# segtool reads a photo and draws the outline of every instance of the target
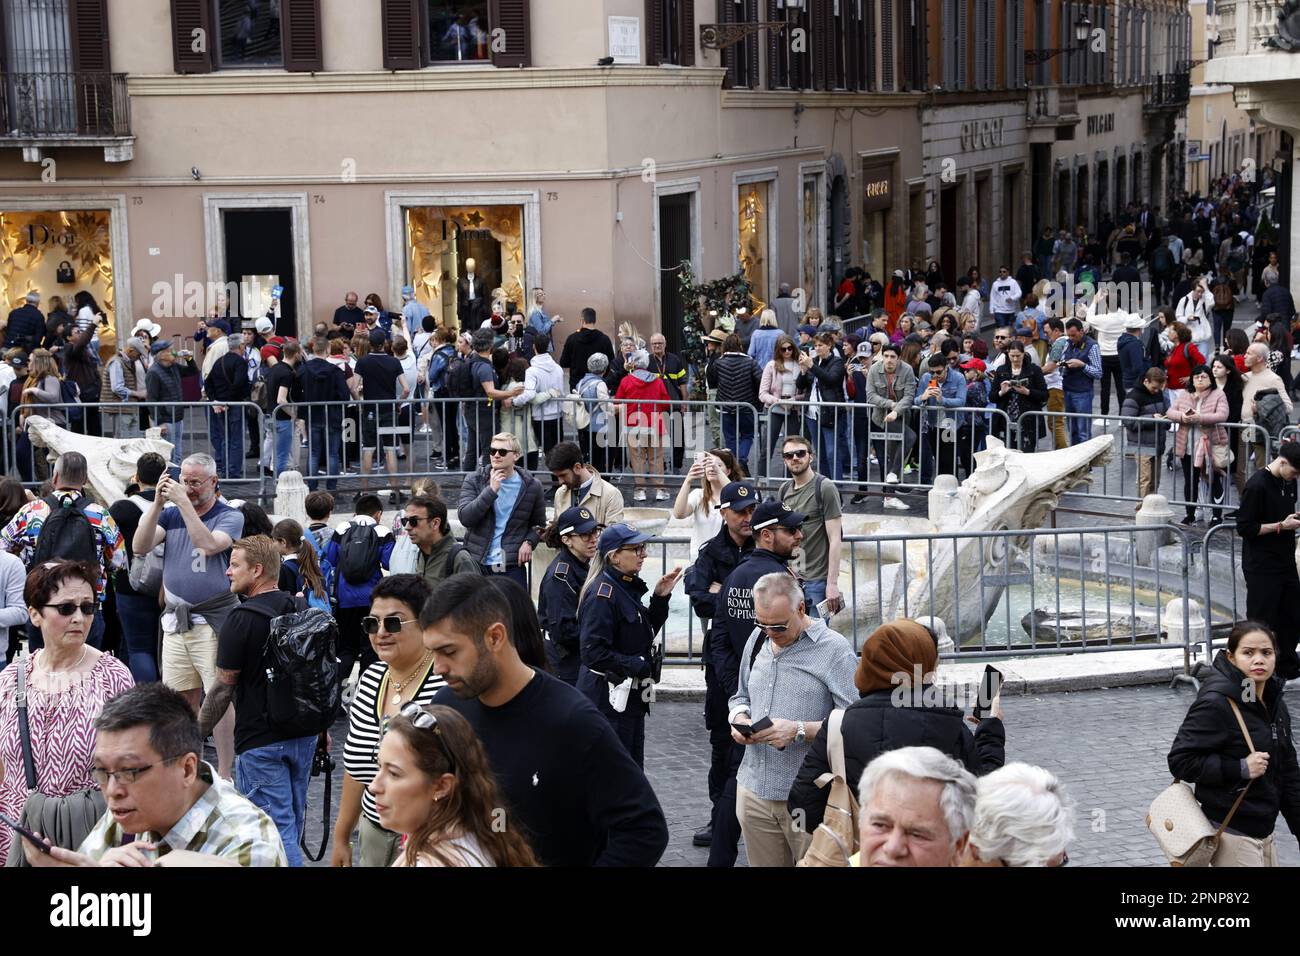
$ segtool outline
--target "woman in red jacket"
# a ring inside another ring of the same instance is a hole
[[[1174,322],[1171,327],[1171,334],[1177,343],[1166,359],[1165,368],[1168,378],[1167,389],[1173,393],[1185,387],[1192,369],[1205,365],[1206,359],[1192,343],[1192,333],[1188,326],[1180,322]]]
[[[887,330],[892,337],[899,319],[905,310],[908,297],[905,280],[901,271],[897,269],[886,288],[884,296],[884,306],[888,319]]]
[[[669,398],[664,382],[649,370],[650,356],[644,349],[637,349],[628,358],[628,373],[618,385],[614,399],[623,401],[619,407],[632,465],[635,483],[634,501],[647,501],[647,481],[653,478],[657,501],[667,500],[669,496],[664,484],[664,465],[663,456],[666,432],[665,421]]]

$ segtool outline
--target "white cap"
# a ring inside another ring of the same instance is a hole
[[[258,334],[265,335],[274,331],[274,324],[270,319],[264,316],[257,319],[254,324],[254,328]]]

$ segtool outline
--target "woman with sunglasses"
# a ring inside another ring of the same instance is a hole
[[[96,610],[96,590],[100,572],[96,565],[57,559],[38,566],[28,574],[23,592],[31,624],[40,630],[45,647],[0,671],[0,813],[20,821],[31,788],[48,798],[66,797],[81,791],[95,791],[89,798],[102,814],[104,802],[91,776],[95,738],[94,721],[107,701],[134,684],[129,669],[117,659],[86,644]],[[21,731],[17,703],[17,684],[21,672],[26,698],[26,735]],[[4,865],[11,850],[12,829],[0,826],[0,865]],[[86,832],[67,834],[64,849],[75,849]],[[24,750],[30,754],[35,780],[30,782],[25,771]]]
[[[505,805],[481,743],[464,717],[451,708],[408,703],[390,725],[378,751],[378,771],[368,789],[385,829],[405,835],[404,851],[393,867],[526,867],[538,865],[532,851],[517,827],[498,827],[499,809]]]
[[[651,537],[625,524],[615,524],[603,531],[578,601],[580,628],[580,666],[577,686],[610,722],[613,729],[638,766],[644,766],[644,723],[662,659],[662,649],[656,656],[655,637],[667,620],[671,593],[684,569],[680,566],[662,577],[655,587],[648,608],[640,603],[649,586],[639,576],[646,557],[645,543]]]
[[[759,397],[765,408],[768,421],[768,445],[766,452],[769,461],[779,446],[779,439],[786,434],[802,434],[803,420],[802,413],[797,403],[808,396],[798,388],[799,373],[798,349],[793,339],[787,335],[782,335],[776,340],[772,359],[764,366],[760,386]]]
[[[543,541],[557,552],[542,578],[537,607],[537,614],[545,635],[544,646],[552,674],[572,686],[576,686],[579,668],[579,651],[578,594],[587,578],[590,563],[596,552],[599,526],[593,513],[585,507],[571,507],[564,511],[544,534]]]
[[[429,584],[414,574],[389,575],[374,586],[369,614],[361,622],[379,659],[362,672],[349,712],[349,728],[345,744],[343,791],[334,832],[332,866],[353,866],[353,832],[359,828],[360,866],[383,867],[390,865],[398,853],[400,835],[384,828],[368,788],[378,771],[377,754],[384,729],[407,703],[428,704],[445,682],[433,672],[432,657],[424,648],[417,615],[431,592]]]

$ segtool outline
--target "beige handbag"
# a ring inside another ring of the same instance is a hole
[[[1173,867],[1207,867],[1218,849],[1220,836],[1229,824],[1249,789],[1251,781],[1244,787],[1219,827],[1215,828],[1208,819],[1195,797],[1192,787],[1177,779],[1152,802],[1145,822]],[[1236,701],[1228,700],[1251,753],[1256,752]]]
[[[846,778],[842,728],[843,710],[837,709],[830,714],[826,726],[828,758],[832,772],[822,774],[816,781],[818,788],[824,788],[829,784],[831,789],[822,822],[818,827],[804,856],[796,865],[800,867],[848,867],[852,856],[858,850],[858,803]]]

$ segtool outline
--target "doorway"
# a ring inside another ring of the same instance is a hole
[[[268,209],[226,209],[222,214],[225,260],[226,265],[224,281],[239,290],[239,301],[230,303],[241,317],[254,318],[264,314],[264,301],[243,301],[243,297],[255,290],[240,287],[245,276],[275,276],[283,290],[276,333],[295,337],[298,333],[292,209]],[[260,293],[269,297],[270,291],[263,288]]]
[[[959,266],[957,260],[957,238],[958,204],[961,189],[956,185],[951,185],[942,189],[940,195],[940,263],[944,273],[944,278],[950,289],[954,288],[952,283]]]
[[[850,223],[847,184],[845,177],[840,174],[832,178],[829,197],[830,211],[830,221],[828,251],[830,266],[827,293],[827,302],[834,303],[835,293],[849,265],[848,258]]]
[[[665,337],[667,351],[680,354],[683,347],[682,332],[684,321],[684,306],[680,290],[681,263],[692,261],[691,222],[691,206],[694,193],[687,192],[659,196],[659,231],[660,331]]]

